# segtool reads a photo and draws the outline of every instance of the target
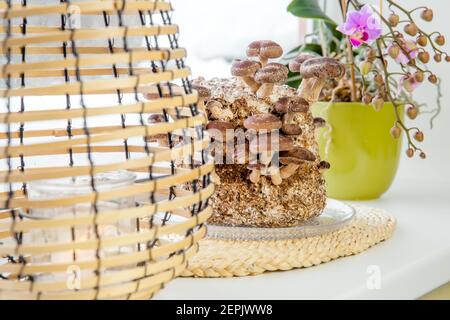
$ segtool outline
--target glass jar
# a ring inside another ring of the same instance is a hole
[[[93,225],[86,225],[32,230],[29,238],[32,243],[38,245],[46,244],[65,243],[80,241],[94,240],[98,237],[104,238],[116,237],[126,234],[135,233],[137,229],[136,219],[122,219],[112,223],[97,224],[97,228]],[[135,198],[127,196],[108,200],[99,200],[95,203],[86,202],[67,206],[47,208],[34,208],[24,217],[31,219],[47,219],[81,217],[107,212],[113,212],[117,210],[136,207]],[[81,176],[31,182],[28,187],[28,199],[33,200],[43,200],[58,199],[87,194],[93,192],[90,176]],[[108,256],[136,251],[137,245],[125,245],[127,246],[108,247],[98,251],[95,249],[62,251],[54,252],[33,257],[33,262],[44,263],[62,263],[92,260],[96,259],[98,254],[100,258]],[[118,171],[101,173],[94,176],[94,184],[97,192],[110,191],[132,185],[136,178],[135,174],[122,170]]]

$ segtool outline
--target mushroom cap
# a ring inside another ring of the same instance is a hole
[[[289,135],[300,135],[302,134],[302,130],[300,126],[297,124],[283,124],[282,128],[281,129],[284,134]]]
[[[263,138],[259,136],[250,142],[250,152],[254,153],[269,152],[273,152],[288,151],[294,149],[293,141],[290,137],[279,135],[279,138],[274,140],[272,143],[271,138],[271,134],[268,134]]]
[[[228,134],[227,136],[227,130],[234,130],[234,126],[232,123],[223,121],[210,121],[206,126],[206,128],[211,135],[211,137],[215,139],[213,140],[223,141],[227,141],[233,139],[234,139],[234,132],[232,135]],[[219,130],[220,134],[217,132]]]
[[[281,83],[285,82],[288,76],[289,71],[288,70],[283,64],[277,63],[269,63],[264,67],[257,71],[255,75],[255,80],[259,83]]]
[[[316,128],[320,128],[325,126],[326,122],[326,120],[320,117],[317,117],[313,119],[313,122]]]
[[[313,77],[320,78],[333,78],[338,79],[345,75],[345,70],[344,66],[335,59],[331,58],[322,57],[318,58],[310,59],[301,64],[300,72],[304,78],[309,78]]]
[[[301,54],[289,62],[289,70],[292,72],[300,72],[301,65],[306,61],[315,58],[317,58],[317,56],[310,54],[303,53]]]
[[[261,64],[259,62],[250,60],[243,60],[237,59],[233,61],[231,69],[231,74],[234,76],[242,77],[249,76],[254,76],[255,73],[261,68]]]
[[[250,129],[258,131],[259,130],[276,130],[280,129],[282,125],[282,121],[276,116],[272,114],[266,113],[261,113],[263,114],[258,114],[251,116],[244,120],[244,126],[246,129]]]
[[[278,113],[297,112],[307,112],[309,109],[309,102],[305,99],[301,97],[297,96],[293,96],[295,97],[283,97],[279,99],[276,103],[274,107],[275,109]]]
[[[247,49],[246,53],[248,57],[256,57],[260,56],[268,59],[272,59],[281,57],[283,53],[283,50],[281,46],[275,42],[270,40],[257,40],[259,41],[254,41],[250,43]]]
[[[151,114],[148,118],[148,120],[147,120],[149,124],[153,124],[158,123],[165,122],[165,118],[163,114],[158,114],[154,113],[156,114]]]
[[[321,169],[330,169],[331,167],[330,163],[326,161],[322,160],[324,161],[320,161],[319,165],[318,163],[318,168]]]
[[[198,92],[199,99],[205,100],[211,97],[211,90],[208,88],[204,86],[196,84],[192,84],[191,87]]]
[[[307,149],[301,147],[297,147],[293,149],[288,151],[284,151],[280,153],[280,155],[279,159],[282,164],[300,164],[304,161],[315,161],[316,157],[312,152]]]

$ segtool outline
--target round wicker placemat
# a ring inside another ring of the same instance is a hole
[[[189,261],[188,267],[181,276],[188,277],[225,277],[255,275],[268,271],[289,270],[294,268],[309,267],[333,260],[338,258],[357,254],[391,237],[395,228],[396,220],[391,214],[381,209],[377,209],[364,206],[353,206],[356,210],[356,215],[350,223],[339,230],[318,236],[297,239],[262,241],[246,241],[207,239],[201,240],[199,252]]]

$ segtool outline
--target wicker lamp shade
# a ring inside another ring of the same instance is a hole
[[[166,283],[184,271],[187,261],[197,250],[197,243],[205,234],[204,224],[211,212],[207,200],[215,189],[209,178],[214,165],[205,151],[210,143],[203,130],[205,118],[197,109],[198,94],[191,88],[189,79],[190,71],[184,64],[185,50],[178,47],[178,27],[171,22],[171,3],[164,1],[123,0],[84,1],[50,0],[0,1],[1,30],[0,35],[1,67],[0,156],[1,202],[0,221],[0,299],[149,299]],[[148,123],[149,114],[158,114],[160,121]],[[189,160],[190,165],[177,166],[179,159]],[[129,178],[116,184],[116,176]],[[152,143],[154,139],[165,141],[164,145]]]

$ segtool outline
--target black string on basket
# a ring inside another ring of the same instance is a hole
[[[170,219],[172,213],[165,211],[163,219],[162,217],[161,224],[164,226]],[[169,148],[171,149],[174,147],[172,133],[168,131],[167,135]],[[175,198],[174,186],[169,186],[169,195],[168,200]],[[155,26],[153,16],[153,12],[150,10],[148,10],[148,14],[151,26]],[[160,50],[158,39],[159,33],[153,36],[155,44],[155,49]],[[164,97],[163,91],[160,83],[156,84],[158,92],[160,98]],[[171,175],[175,175],[175,168],[176,168],[173,158],[170,162],[171,171]],[[169,80],[167,83],[167,87],[169,91],[169,96],[173,97],[172,85]],[[169,115],[165,109],[163,109],[163,115],[165,122],[169,122]],[[159,62],[161,66],[162,72],[166,72],[166,66],[164,61],[160,60]],[[151,43],[147,36],[146,38],[147,48],[149,51],[152,50]],[[152,62],[152,68],[154,73],[158,72],[158,69],[153,60]],[[174,107],[178,118],[180,118],[180,114],[178,108]]]
[[[150,203],[154,204],[155,208],[154,212],[157,212],[157,204],[155,200],[155,194],[156,188],[153,188],[150,194]],[[148,130],[148,126],[144,122],[143,116],[144,108],[144,103],[141,110],[140,117],[141,125],[145,126],[146,132],[146,137],[149,137]],[[151,44],[150,38],[148,35],[144,35],[147,51],[153,51]],[[146,26],[145,14],[141,11],[139,11],[140,21],[142,26]],[[148,168],[149,178],[150,181],[154,181],[153,172],[153,168],[151,164]],[[152,60],[150,61],[153,73],[157,73],[157,67],[154,61]],[[150,228],[154,228],[154,214],[151,214],[149,222]],[[145,149],[148,156],[149,154],[148,141],[144,138],[145,144]],[[153,243],[147,243],[147,250],[155,245],[156,241],[153,241]],[[159,92],[162,92],[158,82],[157,86]]]
[[[114,2],[115,8],[118,14],[119,24],[120,27],[123,27],[122,14],[126,2],[124,0],[123,3],[122,8],[117,8],[117,4],[118,3]],[[105,11],[103,11],[103,18],[105,27],[107,28],[110,26],[111,18],[109,14]],[[108,38],[108,46],[110,54],[114,54],[114,38]],[[125,155],[126,159],[129,159],[130,155],[128,144],[128,139],[124,139],[124,147]],[[121,90],[117,88],[116,92],[119,105],[122,105],[123,99],[123,94]],[[112,66],[113,74],[115,78],[119,78],[119,74],[118,72],[117,65],[114,63]],[[121,114],[121,125],[123,129],[126,128],[126,118],[125,114]],[[124,51],[129,52],[127,46],[124,41]],[[126,38],[128,30],[128,27],[125,27],[125,32],[124,39]]]
[[[13,185],[10,181],[10,177],[12,172],[12,160],[9,152],[11,145],[11,126],[9,121],[11,113],[11,103],[10,90],[12,89],[11,82],[11,76],[8,72],[6,79],[6,87],[5,96],[7,97],[6,102],[7,113],[5,121],[7,124],[7,145],[5,149],[5,155],[8,168],[8,172],[6,181],[8,181],[8,196],[5,202],[5,208],[9,209],[11,207],[10,203],[14,196]],[[8,17],[6,28],[6,36],[3,43],[4,46],[3,51],[6,55],[6,62],[3,68],[4,74],[11,62],[11,58],[12,52],[11,48],[7,46],[7,40],[11,38],[12,34],[12,26],[11,19]],[[16,256],[19,253],[23,238],[23,232],[15,232],[16,220],[16,213],[14,209],[10,210],[12,222],[10,230],[16,243],[15,252]],[[26,261],[20,253],[18,261],[22,264],[19,274],[19,278],[22,278],[23,271]],[[9,15],[12,5],[11,0],[7,0],[7,10],[6,14]],[[13,257],[12,261],[14,261]]]
[[[97,278],[97,283],[95,287],[96,290],[95,299],[97,299],[99,294],[101,278],[101,258],[100,256],[101,240],[98,223],[98,201],[99,195],[95,184],[94,169],[94,163],[91,150],[91,136],[87,121],[87,111],[88,109],[84,97],[84,83],[81,75],[80,66],[80,59],[75,39],[75,29],[71,29],[70,38],[72,53],[76,60],[75,68],[76,78],[80,86],[80,104],[83,110],[83,130],[87,140],[86,149],[87,147],[87,155],[90,167],[90,182],[91,188],[94,194],[94,201],[91,203],[94,211],[94,231],[96,239],[98,243],[96,250],[97,267],[95,271]],[[67,0],[68,8],[70,5],[72,0]],[[69,11],[68,17],[70,20],[71,16]]]
[[[20,123],[19,134],[20,144],[23,145],[24,139],[24,122]],[[22,35],[26,36],[27,18],[23,16],[21,30]],[[24,46],[20,48],[21,54],[21,59],[22,63],[26,63],[26,47]],[[25,105],[24,96],[20,96],[20,111],[22,114],[25,110]],[[20,154],[20,171],[24,173],[25,167],[24,156]],[[25,86],[25,73],[21,73],[20,77],[21,79],[21,87],[24,88]],[[27,187],[24,181],[22,185],[22,190],[25,196],[27,193]],[[27,3],[27,0],[22,0],[22,6],[25,7]]]
[[[66,130],[67,134],[69,140],[71,140],[73,136],[72,131],[72,121],[69,117],[67,120]],[[67,16],[65,14],[61,14],[60,20],[61,30],[64,31],[66,30],[67,20],[66,21]],[[74,166],[73,150],[71,146],[68,151],[69,153],[69,166],[72,167]],[[71,96],[67,93],[65,94],[66,102],[66,110],[71,110]],[[63,55],[64,59],[67,59],[68,52],[67,51],[68,46],[66,41],[62,42]],[[65,66],[64,71],[64,79],[65,83],[70,83],[70,77],[68,69]],[[76,241],[76,236],[75,227],[71,226],[71,239],[73,243]],[[75,263],[77,260],[77,253],[75,248],[72,253],[72,259]],[[60,3],[65,3],[67,0],[60,0]],[[73,210],[74,216],[76,211],[74,208]]]
[[[68,136],[68,139],[71,140],[73,136],[72,131],[72,121],[69,117],[69,119],[67,119],[66,131]],[[66,30],[66,26],[67,22],[66,19],[66,15],[62,14],[61,15],[61,30],[64,31]],[[70,146],[69,151],[69,166],[72,167],[74,166],[73,150]],[[71,99],[70,95],[67,93],[65,94],[66,100],[66,110],[70,110],[71,108]],[[64,41],[62,44],[63,54],[64,59],[67,59],[67,49],[68,47],[67,42]],[[70,77],[68,69],[65,66],[64,71],[64,78],[66,83],[70,83]],[[60,3],[64,3],[67,1],[65,0],[60,0]]]

